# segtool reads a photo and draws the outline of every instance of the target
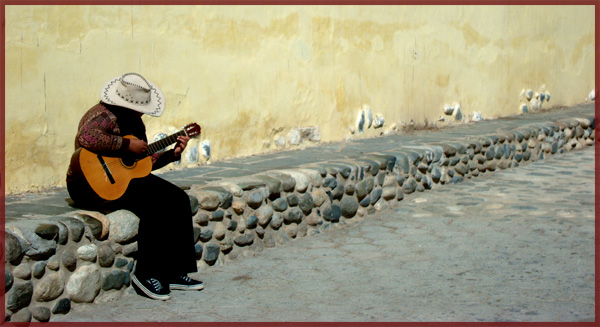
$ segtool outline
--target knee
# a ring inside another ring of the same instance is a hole
[[[191,213],[191,200],[188,194],[184,191],[180,189],[176,197],[177,198],[176,203],[179,207],[186,211]]]

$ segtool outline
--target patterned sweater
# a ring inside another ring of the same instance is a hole
[[[92,152],[108,156],[122,156],[128,152],[130,140],[122,136],[133,135],[138,138],[147,142],[146,129],[141,117],[138,116],[135,111],[124,108],[113,106],[100,102],[86,112],[79,123],[78,130],[75,140],[75,150],[82,147]],[[153,170],[161,168],[174,161],[179,160],[174,154],[173,149],[165,152],[159,152],[152,155]],[[68,181],[73,174],[70,168],[67,174]]]

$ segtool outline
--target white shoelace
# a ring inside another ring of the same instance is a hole
[[[162,289],[162,284],[156,279],[152,278],[149,280],[150,282],[157,291],[163,290]]]

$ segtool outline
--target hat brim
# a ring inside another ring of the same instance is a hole
[[[133,104],[119,97],[116,92],[118,84],[121,79],[121,75],[112,79],[105,84],[101,91],[101,100],[109,104],[123,107],[152,116],[157,117],[161,116],[165,108],[165,98],[163,92],[153,83],[149,81],[148,82],[152,88],[151,92],[150,103],[142,105]]]

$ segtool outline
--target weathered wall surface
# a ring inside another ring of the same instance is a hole
[[[182,165],[202,164],[207,161],[206,144],[210,142],[210,161],[342,139],[374,136],[413,121],[416,125],[456,123],[454,117],[443,114],[444,105],[460,104],[464,121],[480,114],[484,119],[520,113],[523,103],[531,110],[538,106],[568,105],[583,102],[594,85],[594,11],[592,6],[54,6],[6,6],[5,149],[6,193],[12,193],[63,185],[77,124],[81,115],[99,99],[100,88],[108,79],[130,71],[138,72],[160,85],[167,98],[167,110],[161,118],[145,118],[150,140],[161,133],[171,133],[194,120],[203,126],[202,138],[191,143]],[[381,128],[357,126],[359,110],[366,109],[386,121]],[[530,99],[521,96],[523,89],[551,96],[551,102]],[[296,144],[298,134],[304,134],[304,140]],[[296,127],[314,127],[303,132]]]

